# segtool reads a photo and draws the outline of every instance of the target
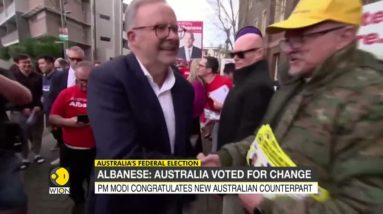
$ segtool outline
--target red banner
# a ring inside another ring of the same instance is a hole
[[[183,38],[181,38],[179,51],[178,52],[178,58],[182,58],[184,60],[189,62],[194,58],[201,58],[202,56],[203,44],[203,22],[199,21],[179,21],[178,23],[180,27],[186,28],[186,32]]]

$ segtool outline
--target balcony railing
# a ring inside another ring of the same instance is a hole
[[[3,46],[8,46],[16,43],[19,42],[19,38],[17,30],[15,30],[10,33],[9,33],[1,38],[1,43],[2,41]]]

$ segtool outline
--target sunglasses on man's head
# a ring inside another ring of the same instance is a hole
[[[236,56],[238,56],[238,58],[243,59],[245,58],[245,54],[249,52],[255,51],[261,48],[254,48],[250,49],[241,51],[232,52],[230,53],[230,57],[233,58]]]
[[[81,58],[69,57],[70,60],[73,61],[81,62],[83,59]]]

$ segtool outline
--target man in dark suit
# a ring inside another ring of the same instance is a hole
[[[173,68],[169,66],[175,62],[179,43],[179,37],[184,31],[178,28],[176,17],[174,12],[164,0],[151,1],[135,0],[129,6],[126,15],[127,36],[132,53],[127,56],[118,57],[95,68],[89,79],[88,92],[88,111],[90,122],[96,141],[96,159],[164,159],[192,157],[192,151],[189,139],[190,139],[192,121],[193,91],[192,86]],[[94,186],[91,181],[88,205],[88,213],[96,214],[131,213],[138,214],[142,213],[173,214],[182,213],[185,197],[177,195],[94,195]]]
[[[186,31],[183,39],[184,45],[185,46],[180,47],[178,51],[177,57],[185,60],[188,62],[195,58],[200,58],[202,57],[202,53],[201,49],[193,45],[195,39],[194,38],[194,34],[191,32],[190,31]]]
[[[79,62],[83,60],[85,56],[83,49],[77,46],[72,46],[67,51],[67,56],[69,60],[70,64],[70,68],[59,72],[53,77],[52,76],[51,85],[48,97],[48,107],[47,111],[50,112],[51,107],[55,100],[62,90],[75,85],[76,83],[75,73],[74,68],[77,64]],[[52,128],[52,133],[59,145],[60,148],[63,144],[61,129],[59,128]],[[60,156],[59,158],[51,162],[51,165],[56,165],[60,163]],[[61,152],[60,155],[61,157]]]
[[[253,26],[246,26],[239,30],[237,34],[233,50],[230,54],[235,63],[235,70],[233,74],[233,78],[235,87],[229,93],[223,106],[220,121],[220,125],[218,133],[218,150],[224,145],[231,142],[236,142],[254,133],[254,132],[260,124],[267,109],[269,103],[274,92],[273,86],[273,82],[269,75],[267,62],[264,58],[264,41],[260,30]]]

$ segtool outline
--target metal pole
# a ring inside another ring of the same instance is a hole
[[[93,17],[92,24],[93,29],[91,29],[92,31],[93,42],[92,43],[92,60],[96,60],[97,58],[97,34],[96,21],[97,17],[96,10],[96,1],[94,0],[92,0],[92,13]]]

